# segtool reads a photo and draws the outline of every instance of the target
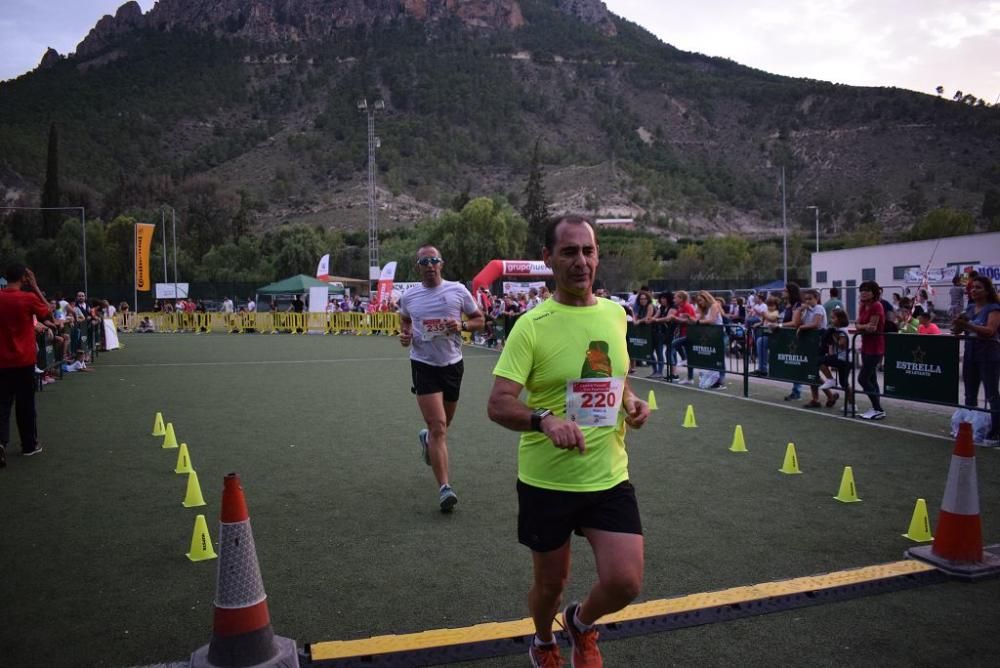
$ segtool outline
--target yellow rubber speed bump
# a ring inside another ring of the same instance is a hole
[[[196,471],[192,470],[188,475],[187,489],[185,498],[182,504],[185,508],[206,506],[202,493]]]
[[[800,474],[803,472],[799,469],[799,465],[796,450],[794,444],[790,442],[787,446],[783,464],[779,471],[780,472],[789,475]]]
[[[732,452],[743,453],[749,452],[746,447],[743,433],[741,425],[736,425],[734,432],[732,444],[728,450]]]
[[[647,402],[649,407],[650,411],[658,410],[658,407],[654,391],[650,389]]]
[[[152,431],[152,436],[165,436],[165,430],[163,418],[161,412],[157,412],[155,416],[154,423]]]
[[[845,466],[838,494],[834,498],[843,503],[854,503],[862,501],[858,496],[851,466]]]
[[[901,535],[915,542],[929,542],[933,540],[925,499],[921,498],[916,501],[909,527],[908,532]]]
[[[689,404],[687,407],[683,424],[683,428],[697,428],[697,425],[694,412],[693,405]]]
[[[189,560],[193,562],[198,562],[217,558],[208,529],[205,515],[200,514],[196,516],[189,552],[185,554]]]

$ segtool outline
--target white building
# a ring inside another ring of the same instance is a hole
[[[907,270],[945,270],[931,273],[930,285],[936,289],[932,299],[937,310],[946,310],[949,305],[948,288],[954,275],[949,268],[954,268],[956,272],[971,266],[992,265],[1000,264],[1000,232],[997,232],[829,251],[812,253],[812,287],[821,289],[825,300],[831,287],[839,288],[848,313],[853,317],[856,313],[857,301],[857,285],[866,280],[874,280],[883,288],[886,299],[894,292],[903,293],[907,288],[911,293],[920,288],[921,280],[913,280],[913,271],[907,281]]]

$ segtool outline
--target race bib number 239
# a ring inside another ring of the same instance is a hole
[[[576,422],[580,426],[600,427],[605,426],[616,426],[625,384],[624,378],[605,378],[595,379],[591,378],[566,381],[566,419]]]

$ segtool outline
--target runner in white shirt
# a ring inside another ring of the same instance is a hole
[[[417,269],[422,278],[421,285],[408,289],[400,299],[400,342],[404,347],[410,346],[412,389],[426,425],[418,434],[425,464],[431,465],[439,487],[439,504],[442,512],[450,512],[457,503],[457,497],[449,483],[448,451],[446,442],[447,430],[455,414],[464,370],[462,356],[462,332],[483,330],[485,320],[471,294],[462,284],[442,279],[444,261],[436,248],[427,244],[417,250]]]

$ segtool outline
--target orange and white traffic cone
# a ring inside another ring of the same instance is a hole
[[[251,666],[292,668],[299,665],[295,640],[275,636],[272,630],[266,596],[260,572],[246,503],[238,475],[232,473],[225,476],[220,523],[219,555],[212,639],[210,644],[199,649],[191,656],[191,668],[214,668]]]
[[[944,497],[939,512],[937,533],[931,546],[912,548],[907,551],[908,555],[928,562],[945,572],[964,579],[974,579],[1000,572],[1000,546],[994,546],[984,551],[982,535],[976,466],[971,424],[963,421],[960,425],[950,466]]]

